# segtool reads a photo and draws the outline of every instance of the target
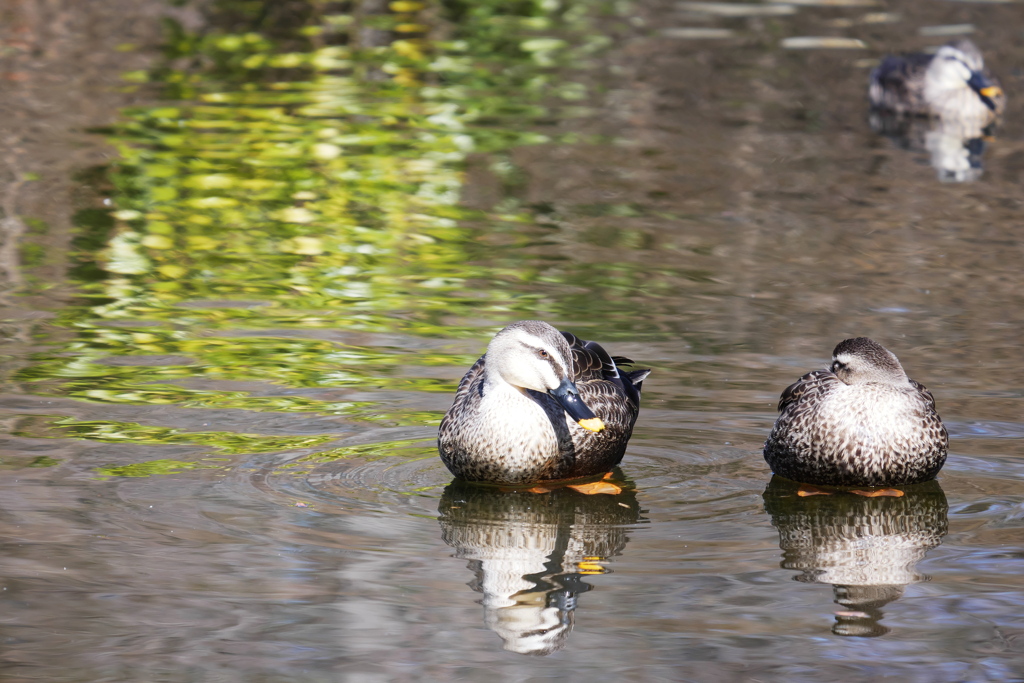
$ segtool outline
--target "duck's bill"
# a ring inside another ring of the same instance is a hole
[[[995,99],[1002,97],[1003,93],[1000,87],[991,82],[982,72],[974,72],[968,82],[968,85],[976,92],[977,92],[987,107],[994,110],[996,107]]]
[[[601,432],[605,427],[603,421],[582,401],[574,384],[568,379],[564,379],[558,387],[548,392],[551,396],[557,399],[568,415],[582,427],[593,432]]]

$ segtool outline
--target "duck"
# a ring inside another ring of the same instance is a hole
[[[934,54],[916,53],[886,57],[870,74],[869,99],[873,108],[901,115],[933,117],[948,120],[962,120],[979,122],[982,127],[994,121],[1005,109],[1005,97],[999,85],[986,71],[982,53],[970,39],[961,38],[939,48]]]
[[[619,364],[633,364],[627,357],[611,357],[600,344],[560,331],[545,321],[525,320],[507,325],[491,339],[484,354],[461,379],[452,405],[441,421],[437,446],[442,461],[454,476],[466,481],[515,486],[608,474],[622,459],[639,412],[641,386],[650,369],[621,370]]]
[[[866,487],[893,487],[933,480],[945,462],[948,449],[948,433],[936,409],[934,398],[925,386],[909,378],[895,354],[870,338],[858,337],[842,341],[834,348],[830,368],[810,372],[785,389],[778,405],[779,415],[763,448],[763,457],[776,475],[811,486]]]

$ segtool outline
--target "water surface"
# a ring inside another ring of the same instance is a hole
[[[669,680],[1007,680],[1020,678],[1024,490],[1019,216],[1024,149],[1017,111],[1024,56],[1014,3],[430,3],[234,4],[176,9],[166,32],[98,41],[96,70],[108,80],[104,128],[87,136],[67,118],[65,93],[31,91],[57,132],[39,137],[13,125],[27,165],[4,180],[23,246],[5,277],[6,374],[2,392],[3,660],[10,680],[84,681]],[[459,379],[498,328],[520,318],[542,318],[653,369],[620,476],[630,484],[618,495],[508,493],[454,483],[435,454],[435,432]],[[898,499],[802,498],[772,476],[759,454],[782,389],[806,371],[824,366],[835,343],[855,334],[879,339],[933,392],[951,435],[951,455],[939,479]],[[884,53],[936,45],[964,32],[976,39],[1008,94],[1010,108],[970,182],[946,182],[926,148],[872,132],[866,107],[866,74]],[[76,166],[41,163],[73,143],[94,155]],[[46,58],[70,71],[78,52],[54,49]],[[163,10],[145,4],[143,24]]]

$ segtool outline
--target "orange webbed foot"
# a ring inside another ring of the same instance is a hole
[[[886,489],[866,490],[851,490],[851,493],[865,497],[873,498],[874,497],[902,497],[905,495],[903,491],[891,488],[884,488]]]
[[[796,493],[800,497],[806,497],[818,495],[831,495],[835,492],[816,487],[811,485],[801,484]]]
[[[587,495],[600,494],[607,494],[616,495],[623,492],[623,488],[611,482],[604,480],[583,484],[571,485],[567,487]]]

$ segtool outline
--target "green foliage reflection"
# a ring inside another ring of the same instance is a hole
[[[35,431],[30,424],[15,432],[18,436],[56,438],[74,438],[111,443],[158,444],[183,444],[208,446],[226,454],[239,454],[258,453],[311,447],[333,439],[332,435],[320,435],[296,437],[292,436],[285,437],[225,432],[185,432],[175,429],[109,421],[84,421],[61,418],[50,422],[44,430]]]
[[[601,3],[542,0],[426,3],[396,0],[384,14],[338,13],[336,4],[314,0],[261,8],[281,14],[253,21],[254,4],[231,0],[218,3],[222,16],[243,17],[246,31],[212,30],[197,36],[171,26],[165,66],[126,75],[129,83],[160,85],[169,103],[127,110],[111,138],[121,156],[109,175],[115,209],[82,216],[79,272],[87,305],[63,311],[56,323],[76,329],[77,337],[19,374],[35,391],[97,402],[322,413],[371,422],[436,425],[440,413],[384,410],[370,401],[329,401],[295,391],[344,387],[450,393],[455,384],[405,372],[406,368],[453,364],[450,356],[377,346],[343,345],[309,336],[318,329],[449,337],[458,331],[451,319],[491,317],[497,322],[533,310],[537,297],[522,294],[516,284],[536,276],[517,258],[480,267],[479,225],[512,233],[529,218],[508,206],[491,211],[471,210],[460,204],[465,162],[471,153],[501,154],[514,147],[549,140],[536,130],[543,122],[584,114],[585,87],[567,79],[609,41],[591,28]],[[297,448],[323,442],[328,435],[296,440],[222,432],[194,433],[122,423],[61,420],[53,425],[74,438],[142,443],[200,443],[231,453]],[[209,386],[212,381],[260,382],[289,390],[261,396]],[[139,363],[109,362],[137,356]]]
[[[103,477],[128,477],[141,478],[159,475],[177,474],[183,471],[198,469],[220,469],[221,466],[196,462],[164,459],[126,465],[111,465],[97,468],[97,473]]]

